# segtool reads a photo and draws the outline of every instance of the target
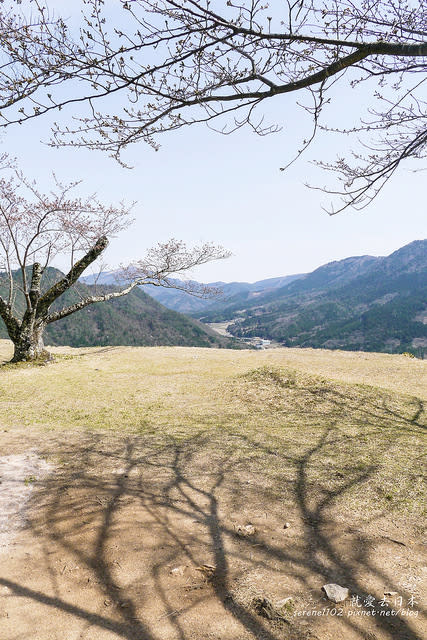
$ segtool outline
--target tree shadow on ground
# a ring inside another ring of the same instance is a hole
[[[89,638],[93,630],[129,640],[217,638],[254,638],[267,640],[315,638],[320,622],[314,617],[309,630],[292,614],[267,621],[253,609],[254,595],[273,597],[285,575],[298,594],[310,594],[309,605],[319,609],[331,606],[322,597],[320,587],[329,581],[343,584],[362,599],[370,594],[365,579],[402,594],[402,589],[388,567],[373,560],[372,544],[407,544],[385,536],[369,534],[336,506],[342,498],[360,499],[359,491],[373,480],[391,445],[417,432],[423,407],[406,416],[368,396],[353,398],[332,387],[321,392],[309,387],[298,390],[306,396],[322,396],[324,425],[312,436],[296,444],[278,428],[272,433],[227,427],[220,432],[205,428],[189,437],[95,433],[55,441],[56,454],[64,461],[37,492],[38,509],[33,509],[28,527],[42,549],[43,587],[37,590],[24,581],[1,575],[0,583],[25,602],[41,603],[41,617],[60,612],[68,614],[68,624],[80,632],[79,638]],[[348,605],[342,617],[330,621],[343,637],[356,637],[419,640],[413,620],[379,615],[369,621],[348,615]],[[376,441],[373,463],[356,464],[361,435]],[[256,517],[257,535],[242,538],[236,526]],[[291,511],[295,534],[290,543],[283,532],[283,514]],[[319,405],[306,409],[306,420],[317,426]],[[352,412],[351,432],[342,429],[342,411]],[[366,521],[372,529],[384,514],[377,509]],[[335,473],[333,460],[338,460],[344,471]],[[287,410],[278,405],[277,416]],[[262,512],[268,516],[263,527]]]

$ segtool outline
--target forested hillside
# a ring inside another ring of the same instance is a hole
[[[218,335],[199,322],[164,307],[137,287],[124,297],[91,305],[76,313],[49,325],[45,332],[45,343],[49,345],[88,346],[119,345],[139,346],[174,345],[184,346],[221,347],[231,346],[233,342]],[[81,298],[93,295],[95,286],[79,282],[77,286],[66,292],[52,308],[59,308],[75,303]],[[42,283],[45,289],[60,277],[61,273],[55,269],[47,269]],[[22,313],[24,306],[22,296],[19,292],[19,274],[16,273],[16,294],[15,307]],[[0,295],[7,298],[6,278],[0,281]],[[114,290],[113,286],[104,285],[95,287],[98,293]],[[3,321],[0,321],[0,337],[7,338],[7,333]]]
[[[387,257],[376,258],[369,256],[356,257],[328,264],[278,290],[259,296],[256,300],[205,314],[203,320],[207,322],[230,321],[229,332],[238,337],[261,337],[275,340],[287,346],[315,347],[400,353],[407,351],[422,358],[427,352],[427,240],[410,243]]]
[[[212,300],[200,300],[176,291],[151,287],[150,291],[173,306],[184,308],[199,321],[162,306],[138,287],[127,296],[104,303],[98,303],[49,326],[46,331],[46,343],[53,345],[88,346],[107,345],[139,345],[144,346],[165,345],[237,347],[236,343],[213,332],[205,323],[212,322],[229,322],[228,331],[237,338],[266,338],[286,346],[291,346],[401,353],[406,351],[423,358],[427,352],[427,240],[413,242],[387,257],[358,256],[327,264],[308,274],[266,280],[251,284],[235,282],[224,285],[224,295]],[[79,282],[78,286],[62,296],[58,305],[67,305],[93,293],[95,285]],[[103,284],[97,286],[99,292],[112,291],[115,274],[102,274]],[[60,276],[60,271],[48,269],[44,278],[45,288]],[[17,293],[16,306],[23,309],[23,301]],[[7,337],[3,322],[0,328],[0,337]],[[1,295],[7,296],[4,283],[0,288]]]

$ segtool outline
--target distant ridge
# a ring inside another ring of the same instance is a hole
[[[242,306],[233,305],[224,310],[210,310],[203,319],[207,322],[218,322],[231,321],[227,331],[238,337],[249,337],[258,336],[274,340],[286,346],[294,346],[401,353],[406,351],[423,358],[427,352],[427,240],[417,240],[385,257],[359,256],[329,263],[279,289],[264,294]]]
[[[194,297],[176,289],[149,286],[143,288],[146,293],[168,308],[183,313],[192,315],[196,317],[200,316],[201,312],[213,309],[226,308],[233,304],[238,304],[255,297],[261,293],[265,293],[282,287],[299,278],[304,274],[292,275],[261,280],[254,283],[242,282],[236,282],[226,283],[221,281],[208,283],[208,286],[222,289],[222,295],[215,299],[202,299]],[[96,277],[99,284],[116,284],[120,279],[119,271],[108,271],[95,276],[90,275],[82,278],[81,281],[87,284],[92,284]]]
[[[271,278],[253,283],[241,282],[217,282],[209,284],[222,288],[224,295],[212,300],[201,300],[172,289],[146,287],[146,292],[165,306],[208,323],[228,323],[228,331],[237,338],[242,339],[258,336],[288,346],[374,351],[394,353],[408,352],[422,358],[427,355],[427,240],[416,240],[385,257],[355,256],[323,265],[310,273]],[[106,272],[101,274],[99,282],[112,283],[117,281],[117,272]],[[84,280],[93,282],[93,275]]]

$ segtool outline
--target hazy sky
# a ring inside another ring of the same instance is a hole
[[[53,170],[62,181],[82,179],[81,193],[96,193],[106,203],[137,201],[133,227],[112,242],[107,258],[112,267],[130,258],[139,258],[149,246],[172,237],[182,239],[191,244],[210,240],[229,248],[235,255],[226,261],[209,264],[192,274],[201,281],[248,281],[309,271],[324,263],[354,255],[386,255],[407,243],[426,237],[426,174],[402,169],[374,203],[361,213],[352,210],[330,217],[321,208],[330,201],[322,192],[306,189],[304,182],[323,184],[326,179],[310,162],[313,158],[334,157],[348,151],[349,140],[342,136],[319,141],[311,151],[284,173],[279,170],[295,153],[298,143],[309,132],[302,112],[294,109],[290,99],[281,95],[263,108],[269,120],[283,126],[282,132],[261,138],[246,129],[229,136],[223,136],[199,125],[160,137],[162,147],[157,153],[142,142],[129,149],[124,159],[135,166],[128,171],[100,152],[74,149],[52,149],[39,142],[49,138],[48,121],[43,118],[7,129],[2,139],[2,149],[17,157],[20,166],[29,177],[37,178],[40,188],[49,190]],[[358,102],[367,97],[349,90],[344,94],[339,92],[330,116],[337,119],[345,113],[350,119],[359,112]]]

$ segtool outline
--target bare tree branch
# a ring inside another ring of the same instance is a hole
[[[135,281],[124,290],[117,292],[111,292],[107,294],[97,296],[93,296],[85,298],[80,301],[79,302],[64,308],[62,310],[49,313],[46,317],[46,323],[48,324],[68,316],[92,304],[107,301],[116,298],[122,297],[126,295],[139,284],[145,284]]]
[[[159,134],[201,122],[226,134],[247,125],[261,136],[276,131],[281,123],[265,124],[261,112],[263,101],[288,94],[321,93],[321,104],[338,98],[334,86],[346,92],[364,82],[373,102],[354,125],[344,130],[349,134],[361,135],[364,151],[330,164],[318,163],[344,181],[337,189],[328,189],[343,198],[344,206],[366,206],[404,161],[425,159],[426,100],[422,85],[427,69],[427,7],[424,0],[369,1],[339,0],[284,2],[274,7],[245,0],[211,4],[204,0],[133,0],[120,3],[119,25],[102,0],[85,0],[80,28],[68,28],[59,8],[59,18],[38,1],[30,16],[12,9],[14,2],[5,0],[0,13],[0,116],[4,127],[36,118],[53,111],[71,112],[72,119],[54,126],[51,144],[105,150],[123,164],[122,153],[131,144],[142,140],[157,149]],[[327,122],[324,109],[313,109],[314,135],[337,132],[333,122]],[[76,117],[75,107],[87,105],[86,115]],[[382,138],[374,138],[381,126],[387,135]],[[113,113],[109,109],[112,95],[115,99]],[[298,156],[308,147],[303,143]]]

